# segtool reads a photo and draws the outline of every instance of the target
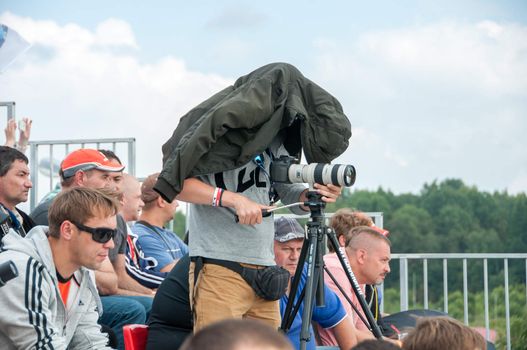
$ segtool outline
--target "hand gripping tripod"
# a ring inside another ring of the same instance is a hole
[[[317,306],[324,306],[325,295],[324,297],[323,252],[323,237],[327,236],[333,247],[345,271],[354,292],[367,319],[367,325],[377,339],[382,339],[382,334],[372,314],[356,279],[347,260],[340,249],[337,239],[333,230],[325,225],[323,211],[325,204],[321,199],[321,195],[314,191],[309,191],[307,195],[308,201],[303,204],[310,208],[310,220],[307,224],[306,237],[303,245],[298,264],[289,292],[290,297],[283,317],[280,329],[286,334],[289,330],[302,302],[304,302],[304,311],[302,317],[302,325],[300,337],[300,349],[305,350],[310,338],[310,327],[314,305],[313,301],[316,295]],[[305,262],[307,265],[307,278],[305,286],[295,304],[295,299]]]

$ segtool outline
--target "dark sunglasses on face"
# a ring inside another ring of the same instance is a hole
[[[99,243],[106,243],[116,235],[116,229],[114,229],[103,227],[92,228],[76,222],[72,221],[70,222],[80,230],[91,234],[93,240]]]

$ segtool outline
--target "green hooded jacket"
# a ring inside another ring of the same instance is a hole
[[[172,136],[163,146],[163,169],[154,188],[165,200],[171,201],[181,192],[184,180],[190,177],[235,169],[247,163],[257,155],[263,153],[274,138],[281,132],[285,133],[284,145],[290,154],[298,156],[303,149],[308,163],[329,163],[347,149],[351,135],[351,125],[338,100],[312,81],[304,77],[298,69],[288,63],[271,63],[237,79],[234,85],[226,88],[207,99],[182,117]]]

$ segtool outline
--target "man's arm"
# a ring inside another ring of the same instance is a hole
[[[118,254],[112,264],[117,275],[118,281],[118,286],[119,290],[118,294],[131,295],[141,295],[152,296],[156,293],[150,289],[143,286],[136,281],[130,277],[126,271],[125,264],[125,258],[124,254]],[[133,294],[128,293],[133,291]]]
[[[357,336],[357,331],[354,326],[349,316],[347,316],[332,329],[338,344],[341,349],[350,349],[357,344],[360,340]]]
[[[160,268],[160,272],[170,272],[175,265],[176,265],[179,260],[180,259],[175,259],[177,260],[173,260],[173,262],[167,265],[165,265],[161,270]]]
[[[168,274],[154,271],[150,269],[144,268],[142,259],[139,255],[143,254],[139,247],[133,243],[133,239],[127,239],[127,249],[125,257],[125,266],[127,274],[142,285],[148,288],[157,289],[163,281]],[[131,254],[132,251],[137,259],[135,259]]]
[[[99,269],[95,271],[95,275],[96,285],[98,290],[101,295],[113,295],[118,293],[118,280],[117,276],[109,259],[107,257],[101,265]]]
[[[346,311],[356,332],[358,341],[361,341],[375,338],[371,332],[365,329],[360,329],[356,326],[359,322],[362,323],[362,320],[358,317],[347,299],[338,287],[336,283],[331,279],[326,270],[324,279],[326,286],[332,290],[337,295]],[[333,260],[326,260],[334,257],[329,255],[325,257],[326,262],[326,266],[342,289],[350,292],[347,296],[352,302],[356,300],[356,297],[352,290],[351,285],[343,268],[339,261],[337,266]],[[361,310],[360,303],[357,307]],[[362,312],[361,315],[365,315]]]
[[[233,208],[241,224],[253,225],[262,223],[262,209],[269,209],[273,207],[260,204],[250,200],[241,194],[225,190],[222,197],[221,202],[223,207]],[[195,178],[190,178],[185,180],[182,192],[175,199],[191,203],[206,205],[212,205],[212,200],[215,188]]]

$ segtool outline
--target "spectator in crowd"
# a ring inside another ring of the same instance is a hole
[[[123,174],[123,178],[121,184],[121,208],[116,220],[120,221],[122,229],[118,233],[116,239],[116,248],[110,251],[109,257],[113,269],[117,275],[118,279],[118,290],[117,294],[144,297],[148,298],[137,298],[137,300],[145,304],[145,309],[149,312],[151,305],[153,294],[152,290],[141,285],[137,281],[130,277],[126,271],[126,255],[128,236],[128,232],[131,232],[127,222],[131,222],[137,220],[140,212],[144,204],[141,198],[140,184],[136,178],[128,174]]]
[[[20,129],[18,143],[16,140],[16,135],[17,123],[15,118],[8,120],[5,130],[6,139],[5,146],[11,147],[16,149],[23,153],[25,153],[29,141],[31,130],[32,120],[28,118],[23,118],[20,123],[21,128]]]
[[[61,183],[62,189],[67,189],[77,187],[102,188],[105,187],[115,189],[117,186],[111,174],[116,173],[122,174],[124,167],[120,164],[111,160],[98,150],[90,149],[79,149],[68,154],[62,162],[59,174],[61,178]],[[48,201],[40,203],[30,214],[31,217],[37,225],[48,225],[47,213],[52,201],[52,197]]]
[[[121,182],[122,202],[121,214],[125,222],[132,224],[139,219],[145,203],[142,201],[141,184],[133,175],[128,174],[124,174]]]
[[[226,265],[232,263],[255,270],[275,265],[272,248],[273,234],[273,223],[270,217],[262,218],[262,209],[269,209],[277,194],[285,204],[307,200],[306,196],[307,190],[303,184],[271,183],[269,178],[270,164],[273,158],[288,154],[281,141],[286,135],[281,135],[270,143],[268,150],[239,168],[185,179],[182,191],[178,194],[177,199],[191,203],[189,207],[189,246],[190,256],[196,261],[191,263],[189,279],[191,298],[195,318],[194,327],[195,331],[213,322],[227,318],[240,318],[249,317],[263,320],[277,329],[280,323],[279,306],[276,300],[270,300],[258,295],[242,276],[229,269]],[[314,189],[322,195],[322,201],[333,203],[342,191],[339,186],[314,184]],[[296,207],[292,210],[298,214],[305,213],[309,208]],[[195,274],[195,264],[203,264],[203,268]],[[159,185],[164,183],[160,177],[156,185],[156,191]]]
[[[188,253],[188,249],[185,243],[173,232],[164,228],[163,226],[173,219],[179,203],[174,199],[171,204],[164,200],[158,193],[152,189],[157,180],[159,173],[148,176],[142,184],[140,193],[145,204],[139,220],[132,227],[133,234],[137,235],[136,246],[138,249],[139,263],[144,270],[149,270],[159,273],[168,273],[174,267],[176,263],[183,255]]]
[[[341,208],[335,212],[330,221],[330,225],[335,233],[340,247],[344,247],[346,238],[352,228],[359,226],[367,226],[376,230],[384,236],[388,236],[389,231],[376,226],[375,225],[371,217],[365,213],[347,208]],[[366,302],[371,306],[371,311],[380,327],[384,335],[389,336],[393,335],[393,330],[390,328],[385,326],[383,322],[382,317],[379,311],[382,295],[378,287],[373,285],[364,285]],[[324,339],[324,333],[322,337],[324,344],[332,345],[334,342]],[[334,253],[333,246],[332,246],[328,240],[328,249],[330,253]],[[334,254],[329,256],[335,260],[337,255]],[[341,299],[346,306],[350,304]],[[360,329],[361,325],[357,328]]]
[[[12,231],[5,237],[5,252],[0,253],[0,263],[12,260],[21,274],[2,288],[2,298],[0,298],[0,343],[4,349],[41,349],[45,348],[62,349],[107,349],[108,339],[97,322],[101,308],[99,298],[89,270],[97,269],[105,259],[113,245],[113,239],[116,229],[117,202],[112,198],[99,191],[85,188],[77,188],[62,192],[53,202],[49,209],[49,228],[39,226],[32,229],[24,240]]]
[[[121,189],[121,185],[124,178],[124,174],[121,170],[121,172],[109,172],[108,176],[109,174],[110,179],[109,181],[111,185],[109,187],[114,188],[120,191]],[[122,162],[118,156],[112,150],[102,149],[98,149],[98,151],[107,157],[110,161],[116,165],[118,165],[122,166]],[[123,169],[124,171],[124,166]]]
[[[119,190],[120,188],[120,184],[122,180],[123,174],[122,172],[109,172],[110,180],[110,187]],[[61,183],[57,183],[53,189],[45,195],[42,198],[38,204],[39,205],[45,202],[52,200],[61,190]],[[106,156],[109,160],[122,165],[121,161],[113,151],[109,150],[101,149],[97,150]],[[50,162],[54,162],[51,159]]]
[[[243,350],[247,349],[258,350],[294,350],[291,344],[284,335],[264,323],[254,320],[250,320],[228,319],[210,325],[200,331],[186,341],[181,348],[181,350]]]
[[[418,319],[415,329],[414,327],[403,340],[402,348],[405,350],[419,350],[423,349],[430,350],[442,350],[446,349],[467,350],[487,350],[487,345],[485,339],[476,331],[456,320],[446,316],[441,316],[437,317],[423,318]]]
[[[325,305],[324,307],[315,306],[313,311],[312,320],[316,322],[322,327],[330,330],[336,339],[339,347],[343,349],[348,349],[357,343],[356,331],[340,300],[334,292],[325,285],[324,287]],[[304,240],[305,234],[303,229],[296,220],[288,218],[282,217],[275,221],[275,235],[274,250],[276,263],[288,270],[293,277],[299,262],[300,254]],[[299,348],[301,327],[302,323],[302,316],[304,309],[303,301],[295,317],[287,334],[287,336],[295,346],[295,348]],[[307,278],[307,268],[304,267],[301,278],[295,298],[296,302],[304,288]],[[288,292],[280,301],[280,308],[283,318],[289,297]],[[310,349],[315,349],[315,339],[312,328],[310,325],[311,336],[307,348]]]
[[[346,257],[357,280],[363,293],[365,293],[365,285],[375,285],[381,283],[390,271],[389,263],[390,259],[390,240],[373,228],[366,226],[353,227],[347,235],[340,235],[345,238],[344,243]],[[372,334],[364,323],[356,314],[349,302],[348,299],[356,306],[359,311],[361,316],[365,318],[364,313],[353,290],[350,282],[346,275],[343,267],[335,253],[324,255],[324,260],[326,268],[325,281],[328,285],[339,297],[343,303],[348,315],[352,316],[359,340],[373,338]],[[335,345],[336,340],[332,335],[324,330],[319,330],[321,340],[324,345]],[[330,273],[335,278],[335,282],[329,275]],[[337,287],[340,286],[345,293],[344,293]],[[377,318],[380,315],[373,315]]]
[[[29,191],[32,187],[28,165],[28,159],[23,153],[13,148],[5,146],[0,146],[0,240],[12,229],[23,238],[26,234],[35,225],[32,219],[25,213],[16,207],[19,203],[27,201]]]

